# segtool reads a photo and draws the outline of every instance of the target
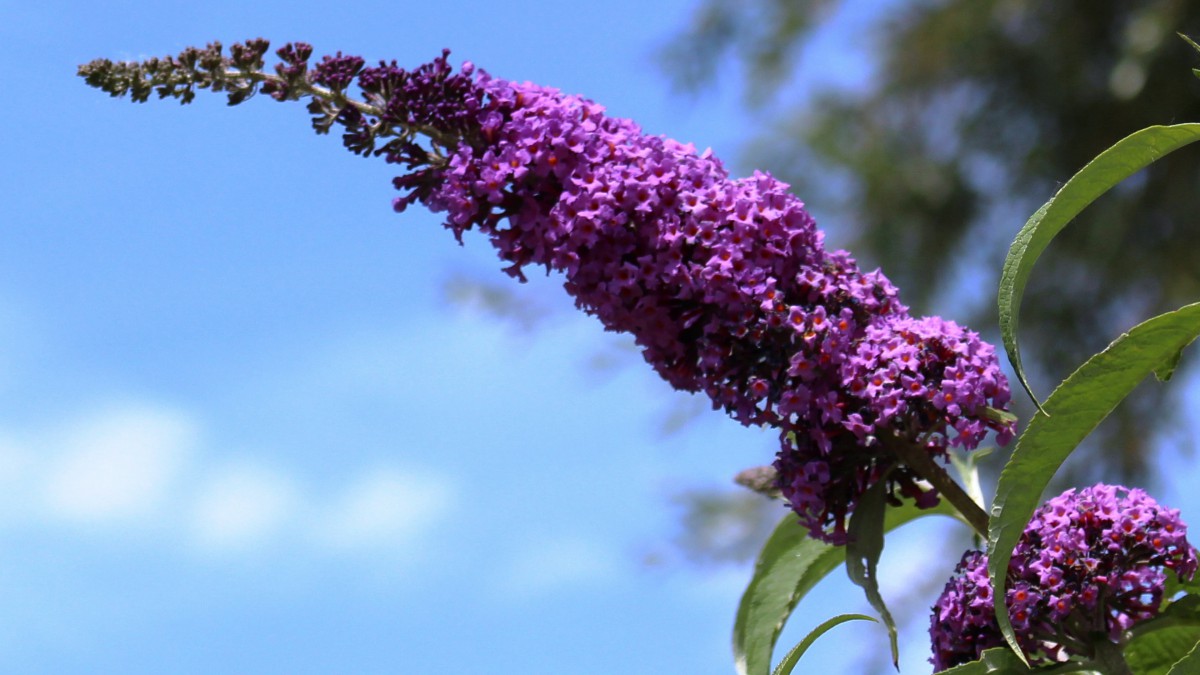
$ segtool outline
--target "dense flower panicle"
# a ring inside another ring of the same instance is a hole
[[[1101,484],[1078,491],[1070,490],[1044,504],[1035,513],[1017,545],[1008,568],[1006,602],[1015,633],[1025,652],[1038,662],[1050,663],[1066,657],[1065,641],[1075,640],[1085,645],[1100,636],[1115,642],[1132,626],[1159,613],[1168,570],[1182,579],[1191,579],[1197,568],[1197,554],[1186,538],[1186,528],[1176,510],[1163,507],[1141,490]],[[935,671],[976,660],[985,649],[1005,644],[993,612],[993,590],[987,575],[987,557],[979,551],[967,551],[933,608],[930,627]]]
[[[863,273],[845,252],[827,252],[812,218],[784,184],[764,173],[734,181],[715,157],[668,139],[646,135],[632,122],[605,116],[602,108],[589,100],[529,84],[514,84],[480,73],[476,83],[488,94],[480,114],[483,146],[461,143],[425,204],[448,215],[446,223],[457,235],[474,226],[489,235],[511,274],[520,278],[529,264],[563,272],[579,307],[599,317],[609,329],[633,333],[648,362],[677,389],[702,392],[744,424],[768,424],[783,431],[778,462],[782,490],[811,533],[836,543],[845,542],[844,520],[862,492],[894,464],[874,439],[888,435],[923,444],[937,456],[953,444],[971,450],[991,428],[1006,442],[1012,428],[985,419],[983,409],[1006,406],[1009,392],[992,347],[949,321],[910,318],[890,282],[879,271]],[[916,485],[913,473],[903,467],[888,474],[901,493],[931,505],[937,498]]]
[[[607,116],[599,104],[549,88],[497,79],[467,63],[456,73],[443,55],[412,72],[387,63],[365,68],[357,57],[329,56],[308,71],[308,81],[335,89],[334,102],[314,91],[310,106],[318,132],[342,123],[346,147],[361,155],[380,154],[406,170],[393,183],[403,194],[393,202],[398,212],[417,202],[441,214],[456,237],[473,228],[489,236],[510,275],[522,279],[529,265],[561,272],[577,306],[598,317],[609,330],[631,332],[656,371],[678,389],[704,393],[743,424],[776,426],[782,437],[776,465],[782,491],[813,535],[838,543],[845,541],[844,520],[864,490],[885,475],[896,491],[928,506],[938,498],[886,450],[888,441],[916,444],[941,457],[951,445],[972,450],[990,429],[1007,443],[1013,425],[988,417],[987,408],[1005,409],[1009,391],[992,347],[948,320],[911,318],[893,286],[879,271],[863,272],[845,251],[828,252],[811,216],[785,184],[764,173],[732,180],[718,158],[667,138],[647,135],[632,121]],[[280,49],[280,78],[297,77],[299,47]],[[367,105],[356,107],[336,97],[354,75]],[[289,95],[305,83],[288,84]]]

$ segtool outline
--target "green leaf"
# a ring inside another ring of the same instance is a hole
[[[1001,647],[985,650],[979,660],[957,666],[937,673],[937,675],[1012,675],[1031,672],[1012,651],[1006,648]]]
[[[771,658],[775,644],[787,618],[801,598],[844,560],[844,550],[811,538],[790,513],[779,523],[760,553],[753,576],[740,602],[734,629],[735,666],[739,675],[765,675],[771,672]]]
[[[862,495],[850,519],[847,530],[849,541],[846,547],[846,570],[852,582],[864,589],[868,602],[878,613],[887,628],[893,664],[898,668],[898,636],[895,622],[884,601],[878,587],[877,565],[884,546],[884,521],[889,489],[887,477],[883,476]]]
[[[1195,601],[1200,600],[1200,575],[1195,575],[1192,579],[1180,580],[1177,574],[1172,573],[1167,575],[1166,582],[1164,586],[1163,597],[1169,602],[1182,602],[1191,598]],[[1190,594],[1181,598],[1177,601],[1172,599],[1177,594],[1182,591]]]
[[[1169,604],[1154,618],[1139,623],[1131,629],[1129,642],[1124,650],[1124,657],[1129,666],[1139,675],[1164,675],[1200,641],[1200,596],[1186,595],[1178,600]],[[1168,579],[1177,578],[1173,573],[1168,575]]]
[[[982,508],[985,503],[979,473],[979,462],[988,457],[995,451],[995,447],[984,447],[971,452],[955,451],[949,452],[950,462],[959,476],[959,481],[967,495]]]
[[[1165,363],[1155,370],[1155,376],[1161,382],[1167,382],[1172,378],[1182,356],[1183,351],[1182,349],[1177,352]]]
[[[1198,52],[1200,52],[1200,44],[1197,43],[1188,36],[1182,33],[1176,33],[1180,37]]]
[[[1018,649],[1003,602],[1006,570],[1014,547],[1040,500],[1042,492],[1064,460],[1134,387],[1200,335],[1200,302],[1148,320],[1117,339],[1107,348],[1090,359],[1058,387],[1045,403],[1045,410],[1035,415],[1022,435],[999,480],[990,518],[988,544],[989,572],[993,585],[999,623],[1010,645]]]
[[[1197,644],[1181,659],[1174,664],[1166,675],[1194,675],[1200,672],[1200,644]]]
[[[1200,626],[1177,626],[1148,633],[1143,637],[1129,644],[1124,651],[1126,660],[1131,669],[1139,675],[1165,675],[1200,642]]]
[[[814,629],[800,642],[791,649],[774,671],[772,675],[791,675],[800,658],[815,641],[835,626],[854,620],[876,621],[874,618],[859,614],[842,614],[829,619]]]
[[[1021,362],[1017,337],[1020,307],[1023,294],[1035,262],[1054,237],[1087,206],[1118,183],[1166,154],[1200,139],[1200,124],[1192,123],[1169,126],[1155,126],[1137,131],[1103,152],[1074,176],[1029,219],[1013,241],[1003,267],[998,300],[1002,341],[1019,381],[1031,398],[1041,407],[1029,384]]]
[[[790,513],[778,525],[760,553],[753,576],[740,602],[734,627],[733,642],[736,670],[741,675],[770,675],[773,650],[786,621],[797,604],[818,582],[845,560],[845,548],[832,546],[811,538]],[[885,515],[884,531],[890,531],[921,516],[938,514],[955,517],[957,512],[944,500],[933,508],[922,510],[909,503],[889,509]]]

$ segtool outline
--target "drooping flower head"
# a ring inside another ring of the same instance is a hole
[[[992,347],[950,321],[911,318],[892,285],[879,271],[865,272],[843,251],[828,252],[811,216],[785,184],[764,173],[732,180],[718,158],[667,138],[644,134],[634,122],[608,116],[597,103],[548,88],[497,79],[467,63],[455,73],[446,55],[411,72],[388,63],[366,68],[361,58],[336,54],[307,69],[311,47],[299,43],[281,48],[275,76],[259,75],[265,40],[234,47],[235,58],[221,60],[220,44],[147,67],[98,61],[80,69],[89,82],[116,95],[129,91],[144,99],[156,81],[162,96],[209,85],[244,100],[262,80],[263,90],[279,100],[310,96],[315,129],[327,133],[335,123],[345,127],[344,144],[357,154],[379,154],[405,170],[396,180],[398,212],[418,203],[445,216],[445,225],[458,237],[473,228],[489,236],[509,274],[521,279],[530,265],[561,273],[578,307],[600,319],[608,330],[632,333],[647,361],[675,388],[704,394],[745,425],[769,425],[780,431],[779,488],[814,536],[842,543],[846,518],[865,489],[886,476],[895,491],[930,506],[938,498],[887,450],[890,442],[916,444],[938,457],[951,445],[972,450],[989,430],[998,432],[1002,443],[1012,436],[1012,424],[987,415],[988,408],[1004,410],[1010,393]],[[355,78],[365,103],[353,104],[343,92]]]
[[[1186,528],[1175,509],[1164,508],[1142,490],[1101,484],[1077,491],[1071,489],[1041,505],[1022,534],[1009,565],[1005,601],[1018,642],[1035,663],[1051,663],[1081,652],[1097,637],[1118,643],[1130,626],[1155,616],[1161,607],[1168,571],[1185,580],[1192,578],[1197,568],[1197,554],[1186,538]],[[978,659],[983,650],[1005,644],[993,611],[993,590],[987,574],[987,557],[980,551],[967,551],[933,608],[930,630],[935,671]]]

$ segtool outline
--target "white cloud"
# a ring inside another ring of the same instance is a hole
[[[408,473],[392,468],[381,468],[365,474],[347,488],[341,498],[331,506],[318,525],[318,540],[336,549],[359,549],[404,548],[446,513],[451,505],[452,491],[446,479],[430,474]]]
[[[263,466],[244,464],[224,468],[199,489],[191,514],[191,530],[197,543],[202,547],[214,550],[250,549],[260,547],[277,538],[299,510],[300,502],[298,491],[291,480],[278,470]]]
[[[165,503],[191,454],[197,435],[196,425],[186,415],[162,408],[146,406],[128,406],[109,410],[69,425],[57,443],[50,441],[48,445],[57,446],[58,453],[46,469],[44,498],[50,513],[65,520],[91,524],[147,519],[163,512]]]
[[[574,591],[578,587],[611,580],[618,572],[618,557],[601,543],[575,536],[567,536],[561,538],[539,541],[528,546],[518,555],[509,568],[507,577],[501,581],[500,590],[507,595],[517,597],[530,597],[567,590]]]
[[[102,406],[40,428],[0,430],[0,526],[87,527],[96,534],[153,535],[165,546],[182,546],[219,559],[285,550],[291,555],[333,556],[360,564],[382,553],[400,553],[406,558],[425,557],[429,547],[420,545],[454,505],[453,483],[441,473],[384,466],[364,468],[354,478],[339,481],[320,479],[310,486],[294,466],[271,461],[263,455],[214,460],[215,449],[202,444],[202,428],[195,415],[144,401]]]

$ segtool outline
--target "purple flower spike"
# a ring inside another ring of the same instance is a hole
[[[631,332],[656,371],[679,390],[700,391],[742,423],[780,428],[782,445],[776,462],[781,490],[812,535],[834,543],[845,543],[845,521],[861,494],[886,471],[897,492],[927,507],[937,503],[936,494],[918,486],[913,472],[896,464],[877,439],[884,437],[920,443],[934,456],[944,457],[948,445],[974,449],[989,430],[998,431],[1002,444],[1012,437],[1013,427],[986,419],[984,408],[1006,408],[1010,393],[992,347],[948,320],[910,318],[890,282],[879,271],[863,273],[846,252],[826,252],[821,231],[788,186],[763,173],[732,180],[717,158],[671,140],[645,135],[630,121],[607,117],[595,102],[533,85],[509,83],[480,72],[475,82],[487,95],[478,115],[481,143],[461,143],[423,201],[432,210],[447,213],[446,225],[458,235],[474,226],[490,236],[511,275],[523,279],[525,266],[535,265],[566,274],[565,286],[580,308],[599,317],[610,330]]]
[[[497,79],[468,63],[455,73],[446,53],[411,72],[389,62],[366,68],[362,59],[337,53],[308,69],[311,47],[299,42],[280,49],[276,75],[246,72],[268,48],[261,40],[234,46],[235,62],[222,56],[219,42],[177,58],[131,65],[98,60],[79,69],[91,85],[142,101],[153,91],[187,101],[196,87],[228,91],[234,104],[261,90],[280,100],[309,96],[314,128],[321,134],[340,123],[345,146],[357,155],[379,155],[399,166],[397,212],[418,203],[446,217],[444,223],[457,237],[474,228],[489,236],[509,274],[521,280],[530,265],[560,272],[578,307],[598,317],[609,330],[631,332],[654,370],[679,390],[702,393],[744,425],[771,425],[779,431],[778,486],[814,537],[844,543],[846,519],[865,490],[885,476],[894,497],[913,497],[923,507],[939,499],[892,451],[897,443],[943,459],[949,446],[972,450],[990,430],[1005,444],[1014,428],[987,411],[1005,409],[1010,394],[992,347],[950,321],[911,318],[892,284],[879,271],[863,272],[845,251],[827,252],[813,219],[787,185],[764,173],[733,180],[717,157],[667,138],[647,135],[632,121],[607,116],[595,102],[540,86]],[[343,90],[355,79],[362,103]]]
[[[1035,513],[1017,545],[1008,569],[1006,603],[1018,641],[1034,664],[1050,664],[1068,657],[1067,642],[1076,656],[1098,637],[1120,643],[1123,633],[1132,626],[1159,613],[1168,570],[1185,580],[1193,577],[1197,568],[1197,554],[1186,538],[1186,527],[1180,520],[1178,510],[1163,507],[1141,490],[1101,484],[1078,491],[1070,490],[1042,505]],[[933,665],[937,671],[976,660],[985,649],[1005,644],[993,612],[992,587],[987,575],[987,557],[980,551],[967,551],[933,608],[930,631],[933,648]]]

